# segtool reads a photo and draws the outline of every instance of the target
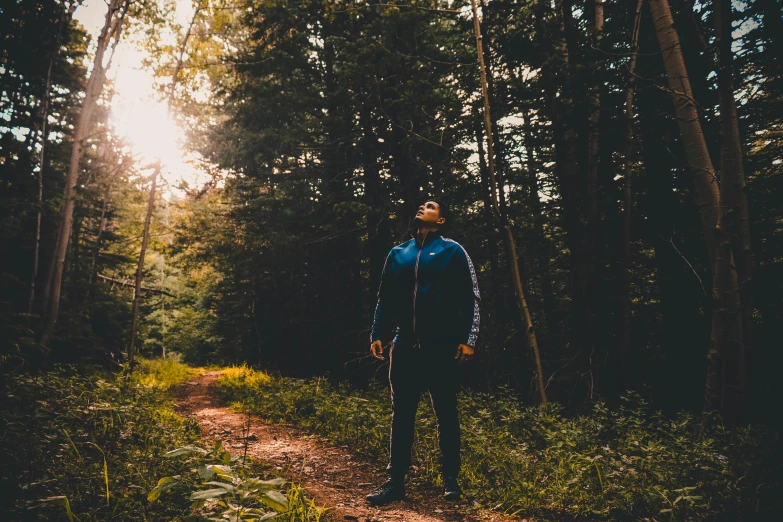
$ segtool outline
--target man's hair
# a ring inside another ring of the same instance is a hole
[[[439,216],[445,219],[444,225],[441,225],[441,229],[448,227],[451,223],[451,214],[450,209],[447,203],[440,199],[436,198],[428,198],[427,201],[432,201],[438,204],[439,208]]]

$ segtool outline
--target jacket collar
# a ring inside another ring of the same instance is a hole
[[[412,230],[411,234],[416,244],[422,247],[426,246],[432,243],[436,239],[442,236],[441,231],[432,231],[426,234],[425,240],[423,245],[419,245],[417,238],[417,234],[416,230]]]

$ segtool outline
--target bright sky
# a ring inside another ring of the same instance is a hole
[[[182,194],[174,187],[184,180],[191,188],[201,187],[210,177],[196,166],[194,154],[185,152],[184,146],[185,135],[167,114],[166,103],[157,99],[152,71],[144,68],[142,64],[146,54],[126,33],[118,46],[109,75],[114,84],[116,93],[112,101],[110,120],[117,134],[128,141],[137,157],[139,165],[145,165],[159,158],[163,165],[161,173],[164,180],[163,189],[165,197]],[[107,6],[103,0],[87,0],[75,11],[75,18],[92,34],[94,43],[103,25]],[[188,23],[194,11],[190,0],[177,0],[177,21],[184,25]]]

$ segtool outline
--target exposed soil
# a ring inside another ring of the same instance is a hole
[[[245,450],[245,434],[250,433],[247,437],[247,455],[272,466],[286,475],[288,479],[303,486],[310,497],[315,498],[317,504],[332,507],[330,520],[369,522],[388,520],[411,522],[460,521],[471,522],[486,521],[495,522],[513,520],[498,513],[480,511],[465,501],[459,504],[448,502],[440,498],[440,492],[435,490],[420,490],[408,488],[407,499],[378,508],[368,506],[364,497],[387,478],[381,464],[363,459],[352,453],[348,447],[334,447],[322,439],[304,433],[289,425],[267,424],[263,419],[233,412],[219,403],[212,386],[221,372],[208,372],[194,381],[175,387],[172,391],[179,412],[197,419],[205,438],[223,441],[223,447],[235,455],[242,455]]]

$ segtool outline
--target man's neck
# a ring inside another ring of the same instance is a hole
[[[417,229],[416,236],[416,241],[422,246],[428,235],[437,233],[438,229],[437,227],[421,227]]]

